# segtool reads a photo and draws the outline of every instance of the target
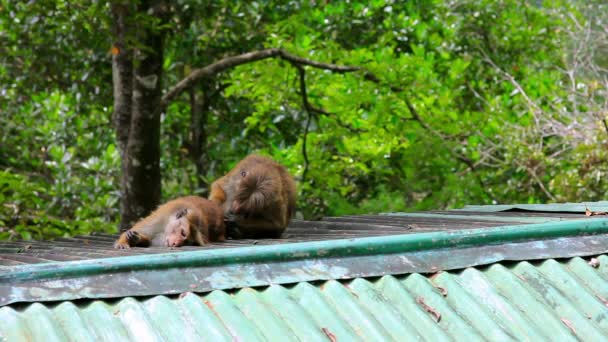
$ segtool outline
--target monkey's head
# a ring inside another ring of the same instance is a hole
[[[167,247],[179,247],[184,245],[188,239],[190,235],[190,225],[185,217],[178,214],[170,218],[165,228],[165,243]]]
[[[236,191],[233,202],[229,211],[237,215],[246,216],[254,215],[263,212],[270,204],[274,202],[278,191],[277,187],[280,181],[273,170],[264,165],[254,165],[247,169],[241,169],[235,176],[235,185]]]

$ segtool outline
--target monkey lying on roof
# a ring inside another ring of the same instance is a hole
[[[130,229],[123,233],[115,243],[113,247],[123,249],[138,246],[142,247],[157,246],[178,247],[187,243],[203,245],[213,241],[225,241],[225,228],[223,220],[223,213],[220,207],[207,199],[195,196],[188,196],[175,199],[162,205],[151,214],[138,222]]]

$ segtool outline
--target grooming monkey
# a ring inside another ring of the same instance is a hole
[[[286,228],[295,211],[296,197],[296,184],[286,168],[269,158],[257,155],[249,155],[238,163],[229,173],[214,182],[211,187],[210,200],[222,207],[228,226],[227,235],[234,238],[278,238]]]

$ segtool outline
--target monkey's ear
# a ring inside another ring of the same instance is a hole
[[[175,214],[176,219],[179,219],[187,215],[188,210],[185,208],[181,208],[183,209],[179,209]]]
[[[246,177],[247,173],[246,171],[241,171],[241,175],[242,177]]]

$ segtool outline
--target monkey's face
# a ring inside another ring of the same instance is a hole
[[[165,242],[167,247],[179,247],[185,244],[187,240],[190,235],[190,226],[185,216],[180,218],[171,218],[165,229],[165,236],[166,240]]]
[[[251,178],[247,170],[242,169],[233,176],[232,182],[234,185],[235,193],[235,197],[230,207],[230,213],[233,214],[238,215],[242,214],[242,210],[241,205],[247,198],[250,192],[251,182],[247,180]]]
[[[231,183],[234,184],[234,189],[235,189],[237,193],[242,191],[243,185],[243,183],[246,183],[246,179],[248,178],[249,173],[246,169],[241,169],[241,170],[232,176]]]

